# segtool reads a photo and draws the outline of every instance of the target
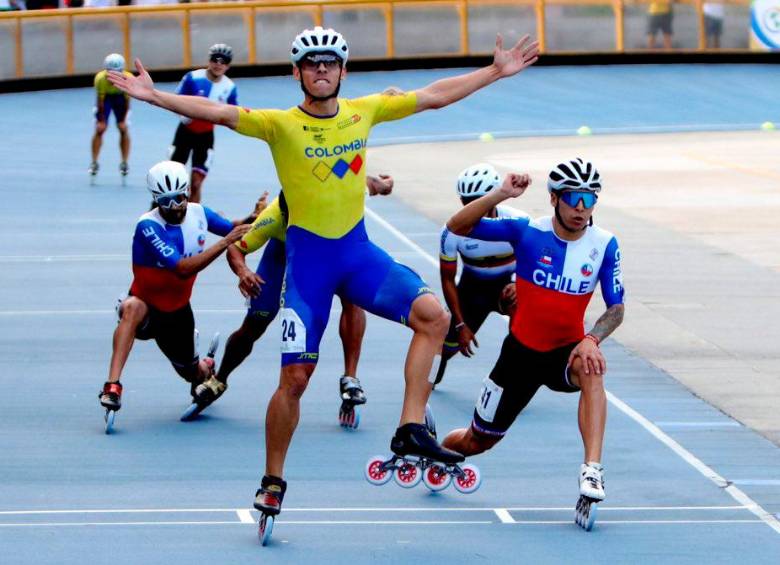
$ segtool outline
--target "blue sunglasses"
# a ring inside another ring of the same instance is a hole
[[[186,205],[187,199],[187,195],[180,193],[176,193],[178,194],[162,195],[158,196],[155,200],[158,205],[162,208],[166,209],[177,208],[181,208]]]
[[[563,191],[559,196],[562,201],[572,208],[576,208],[581,200],[585,209],[590,209],[595,205],[598,199],[598,197],[596,193],[588,191]]]

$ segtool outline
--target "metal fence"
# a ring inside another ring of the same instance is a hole
[[[220,41],[234,46],[234,64],[273,64],[287,61],[291,40],[300,29],[316,25],[338,28],[348,39],[354,59],[390,59],[480,55],[492,52],[496,32],[501,32],[508,43],[527,33],[539,40],[544,53],[632,52],[646,48],[649,0],[292,0],[282,1],[227,2],[87,9],[83,8],[0,13],[0,79],[67,76],[95,72],[108,52],[120,52],[129,60],[137,56],[151,69],[177,69],[205,63],[207,46]],[[673,49],[706,50],[702,0],[678,0],[673,4],[674,22]],[[721,48],[747,51],[750,28],[750,0],[726,0]]]

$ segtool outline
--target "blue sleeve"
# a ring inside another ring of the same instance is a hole
[[[191,74],[188,71],[182,78],[180,82],[177,86],[175,90],[176,94],[187,95],[193,94]]]
[[[234,227],[231,221],[218,214],[211,209],[203,205],[204,212],[207,220],[208,231],[221,236],[226,236]]]
[[[617,241],[614,236],[608,244],[605,251],[605,256],[599,274],[599,279],[603,298],[607,307],[624,303],[624,289],[622,277],[621,260],[621,252]]]
[[[232,105],[238,105],[237,92],[237,87],[234,86],[227,100],[227,104]]]
[[[526,218],[483,218],[472,230],[467,237],[488,241],[505,241],[513,244],[520,239],[523,232],[529,223],[530,219]]]
[[[160,266],[167,269],[174,269],[182,258],[180,253],[172,243],[166,239],[165,231],[158,223],[148,220],[138,222],[133,243],[133,263],[147,266]]]

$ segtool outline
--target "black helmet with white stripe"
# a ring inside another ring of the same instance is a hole
[[[500,176],[496,170],[492,165],[485,163],[479,163],[468,167],[459,174],[456,187],[458,195],[462,198],[470,199],[483,196],[501,184]]]
[[[549,192],[555,192],[567,190],[583,190],[597,193],[601,191],[601,180],[599,172],[593,164],[588,161],[584,161],[580,158],[576,158],[571,160],[559,163],[550,172],[548,179],[547,187]]]
[[[189,175],[184,165],[178,162],[172,161],[163,161],[153,166],[148,172],[147,177],[147,187],[155,201],[162,196],[171,196],[182,194],[189,197]]]

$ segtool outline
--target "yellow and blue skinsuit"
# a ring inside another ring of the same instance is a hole
[[[412,303],[419,295],[432,292],[419,276],[410,269],[396,262],[385,252],[368,240],[364,225],[365,165],[368,135],[373,124],[405,118],[415,112],[416,96],[414,92],[401,95],[373,95],[356,99],[339,99],[339,108],[335,116],[315,117],[298,107],[285,110],[240,110],[237,132],[262,139],[269,144],[289,211],[286,245],[287,262],[281,300],[282,324],[282,364],[299,363],[316,363],[321,338],[327,324],[333,297],[336,293],[368,311],[391,320],[407,323]]]

